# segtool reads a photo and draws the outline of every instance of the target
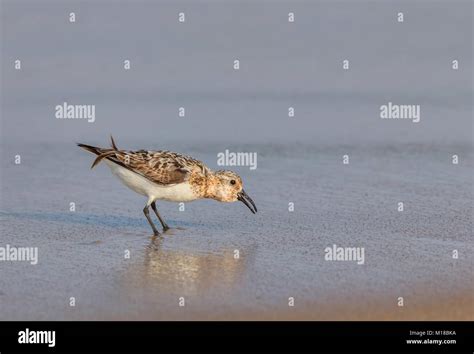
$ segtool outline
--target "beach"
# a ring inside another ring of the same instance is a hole
[[[153,237],[142,211],[145,200],[119,183],[104,164],[90,171],[92,156],[72,145],[36,144],[28,147],[28,160],[20,166],[11,161],[3,168],[1,221],[2,243],[17,246],[38,246],[38,262],[35,266],[25,262],[2,262],[0,318],[7,320],[172,320],[243,319],[398,320],[418,319],[437,320],[472,320],[472,205],[468,188],[472,174],[472,154],[468,146],[446,147],[409,146],[408,150],[391,146],[353,147],[349,166],[342,163],[342,155],[349,147],[300,145],[248,145],[240,147],[242,151],[259,151],[258,174],[246,167],[236,167],[259,210],[254,216],[242,203],[224,204],[209,200],[186,203],[182,212],[177,203],[157,202],[160,212],[172,229],[159,238]],[[333,246],[365,248],[364,263],[326,261],[324,249]],[[186,153],[216,165],[218,147],[200,146],[193,151],[185,147]],[[464,156],[462,165],[452,165],[449,157],[454,148]],[[50,150],[61,151],[62,163],[58,164]],[[405,201],[405,211],[399,212],[396,206],[399,200]],[[8,155],[19,146],[9,146],[2,149]],[[397,306],[399,296],[404,297],[404,307]],[[455,248],[459,253],[458,259],[452,259]],[[75,211],[70,211],[70,202],[75,202]],[[294,298],[294,306],[289,306],[289,297]],[[294,211],[289,211],[289,203],[294,203]],[[75,298],[75,306],[70,306],[71,297]]]
[[[473,139],[472,2],[466,1],[297,1],[231,1],[97,1],[2,1],[0,7],[2,34],[0,152],[0,320],[473,320],[474,269],[473,216]],[[172,229],[155,239],[142,211],[147,200],[121,184],[103,162],[91,170],[95,156],[77,147],[77,143],[109,148],[112,134],[120,150],[170,150],[194,157],[214,170],[231,169],[241,176],[244,188],[259,210],[254,216],[244,204],[202,200],[182,204],[157,201],[158,210]],[[2,249],[38,259],[16,260]],[[233,164],[238,153],[249,158]]]

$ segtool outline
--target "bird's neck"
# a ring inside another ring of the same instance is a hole
[[[217,176],[216,177],[214,173],[209,173],[205,178],[204,198],[215,199],[217,199],[217,187],[219,184],[219,180]]]

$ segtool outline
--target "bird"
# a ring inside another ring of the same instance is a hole
[[[189,156],[166,150],[139,150],[135,151],[118,149],[113,137],[111,136],[111,148],[102,148],[80,143],[76,143],[79,147],[97,156],[92,164],[91,169],[98,165],[101,161],[105,161],[113,174],[130,189],[147,198],[143,212],[156,237],[160,234],[150,216],[149,207],[153,210],[161,224],[164,232],[170,229],[158,211],[155,201],[162,200],[176,202],[188,202],[200,199],[211,199],[222,202],[231,202],[240,201],[248,207],[253,214],[257,213],[257,208],[254,202],[244,190],[241,177],[233,171],[225,170],[214,171],[207,167],[204,163]]]

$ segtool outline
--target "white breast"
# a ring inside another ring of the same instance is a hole
[[[106,160],[107,165],[109,166],[113,174],[117,176],[127,187],[140,194],[148,197],[150,202],[158,199],[179,202],[185,202],[195,200],[197,198],[188,182],[166,186],[155,184],[144,177],[125,168],[113,162]]]

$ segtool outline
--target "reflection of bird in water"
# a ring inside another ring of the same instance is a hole
[[[111,136],[111,148],[101,148],[84,144],[78,144],[78,146],[98,156],[93,163],[91,169],[104,159],[113,172],[124,184],[134,191],[149,198],[143,210],[155,236],[159,233],[151,219],[149,213],[149,205],[158,218],[165,232],[169,228],[158,212],[155,204],[155,200],[164,200],[178,202],[186,202],[206,198],[224,202],[234,202],[238,200],[242,202],[255,214],[257,209],[253,201],[244,191],[241,178],[234,172],[225,170],[215,171],[211,170],[201,162],[191,157],[170,151],[148,151],[144,150],[134,151],[119,150]]]
[[[151,280],[162,288],[168,286],[175,288],[184,289],[188,291],[196,291],[199,289],[208,290],[209,287],[220,286],[229,287],[235,283],[245,271],[246,265],[248,258],[234,258],[234,250],[227,250],[217,253],[201,253],[181,251],[177,251],[163,248],[163,242],[167,241],[161,237],[152,237],[151,241],[145,251],[144,274],[148,280]]]

